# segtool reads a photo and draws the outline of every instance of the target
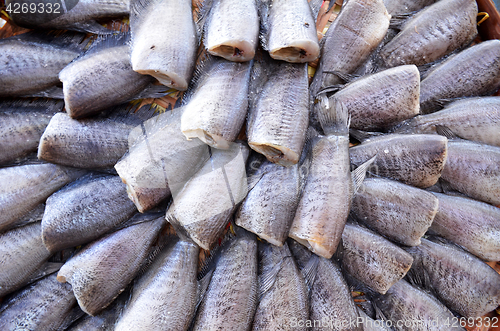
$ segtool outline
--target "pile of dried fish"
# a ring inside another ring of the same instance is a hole
[[[500,97],[490,96],[500,88],[500,40],[477,41],[477,8],[475,0],[347,0],[319,43],[315,18],[338,9],[334,1],[278,0],[204,0],[193,13],[191,0],[77,0],[57,2],[61,11],[47,12],[48,0],[34,0],[24,9],[22,0],[7,0],[5,9],[11,14],[11,23],[36,30],[0,40],[0,330],[459,330],[477,325],[499,326],[499,315],[489,314],[500,305],[500,275],[485,262],[500,261]],[[176,91],[185,91],[171,110],[158,114],[132,100],[164,97]],[[116,31],[101,26],[96,20],[129,14],[130,24]],[[319,60],[311,85],[308,80],[309,62]],[[364,299],[355,302],[351,290]]]

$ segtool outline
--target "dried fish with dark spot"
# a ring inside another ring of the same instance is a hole
[[[429,286],[436,291],[440,299],[450,308],[466,318],[473,317],[480,317],[493,310],[500,304],[500,275],[492,268],[481,260],[462,250],[450,244],[442,244],[423,239],[421,245],[407,249],[416,258],[412,268],[413,276],[424,278],[424,286]]]
[[[424,9],[404,23],[401,32],[397,35],[381,49],[380,55],[386,66],[391,67],[407,64],[421,65],[435,61],[457,49],[464,47],[472,41],[477,34],[477,28],[476,17],[478,12],[477,5],[475,0],[442,0]]]
[[[500,40],[489,40],[471,47],[457,54],[450,57],[430,70],[421,83],[421,90],[420,101],[422,114],[433,112],[441,108],[439,102],[444,99],[450,99],[463,97],[487,95],[492,93],[498,90],[500,86]]]
[[[352,211],[357,215],[357,219],[380,234],[392,240],[408,246],[415,246],[420,244],[420,239],[425,233],[431,225],[438,210],[438,199],[429,192],[394,181],[384,179],[372,178],[368,178],[363,183],[353,200]]]
[[[87,176],[55,193],[47,199],[46,207],[42,222],[42,237],[45,246],[52,252],[67,248],[81,245],[96,239],[119,224],[131,217],[136,210],[134,204],[128,199],[125,187],[118,176],[99,176]]]
[[[412,256],[396,245],[384,238],[362,227],[352,224],[347,224],[342,235],[343,250],[342,255],[342,267],[351,275],[372,289],[384,295],[392,286],[406,275],[412,264],[413,260]]]
[[[115,331],[123,331],[127,330],[134,331],[138,330],[163,331],[180,331],[187,330],[194,314],[197,298],[197,284],[196,275],[199,249],[197,245],[189,241],[181,240],[167,248],[156,257],[154,262],[147,271],[134,285],[132,295],[115,327]]]
[[[187,89],[194,68],[198,43],[195,24],[192,17],[192,0],[131,0],[130,24],[132,36],[131,45],[131,62],[133,70],[144,75],[150,75],[154,77],[163,85],[183,91]]]

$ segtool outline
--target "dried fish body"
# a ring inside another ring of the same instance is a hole
[[[269,59],[263,69],[266,73],[256,79],[268,79],[261,88],[257,88],[253,91],[256,99],[250,105],[247,127],[248,143],[251,148],[264,155],[271,161],[284,166],[289,166],[298,162],[304,144],[309,118],[308,86],[307,65],[303,64],[293,64]]]
[[[0,268],[2,272],[0,276],[0,298],[23,286],[33,278],[37,272],[48,259],[50,254],[43,244],[41,237],[41,226],[39,221],[4,233],[0,235]]]
[[[132,36],[131,45],[131,62],[133,70],[144,75],[150,75],[156,78],[161,84],[183,91],[187,89],[195,64],[197,44],[196,27],[193,18],[191,0],[131,0],[130,24]]]
[[[360,308],[358,308],[358,310],[359,316],[363,324],[363,330],[366,331],[391,331],[392,329],[388,327],[384,320],[379,320],[381,319],[374,320],[369,316]]]
[[[53,115],[63,109],[64,105],[63,101],[54,101],[56,100],[44,101],[32,100],[28,101],[1,102],[0,105],[0,134],[0,164],[12,161],[29,153],[36,150],[41,136]]]
[[[45,212],[42,221],[42,236],[44,244],[49,251],[53,252],[87,243],[99,237],[119,224],[131,217],[136,210],[134,204],[128,199],[125,187],[118,176],[96,176],[95,178],[90,176],[78,181],[54,194],[47,199]]]
[[[307,320],[309,315],[308,294],[304,278],[299,270],[289,249],[286,243],[281,247],[265,244],[259,244],[259,250],[261,258],[260,267],[259,285],[261,296],[259,305],[255,314],[253,323],[252,330],[291,330],[292,328],[304,331],[307,327],[298,327],[299,323]]]
[[[347,224],[342,235],[343,250],[342,257],[342,266],[348,273],[372,289],[382,294],[384,294],[396,283],[405,276],[412,264],[413,260],[412,256],[396,245],[384,238],[362,227],[351,224]]]
[[[500,205],[500,148],[466,141],[456,141],[450,140],[448,144],[448,155],[446,163],[442,173],[442,178],[449,183],[450,187],[475,199],[480,200],[495,205]]]
[[[22,35],[0,40],[0,84],[2,88],[0,91],[0,97],[31,95],[44,91],[53,87],[59,83],[58,75],[61,70],[80,54],[81,51],[75,46],[83,40],[84,35],[76,34],[64,34],[58,38],[52,38],[48,37],[44,39],[54,39],[49,41],[37,38],[30,34],[25,34],[28,36]]]
[[[420,239],[425,233],[431,225],[438,210],[438,200],[432,193],[394,181],[384,179],[372,178],[367,178],[363,183],[353,200],[352,210],[360,221],[383,236],[407,246],[415,246],[420,244]]]
[[[396,36],[381,49],[380,55],[386,66],[391,67],[407,64],[421,65],[432,62],[454,51],[467,45],[474,39],[477,34],[477,24],[476,17],[478,12],[477,5],[475,0],[442,0],[422,10],[412,18],[405,22],[400,33]]]
[[[251,177],[256,178],[260,178],[253,188],[249,191],[239,210],[235,220],[236,224],[257,235],[261,238],[274,245],[282,246],[286,239],[298,204],[300,191],[300,176],[298,164],[287,168],[275,164],[265,160]],[[252,167],[254,163],[250,163]]]
[[[0,169],[0,181],[2,185],[0,188],[0,232],[17,223],[19,219],[34,209],[48,197],[60,188],[84,174],[86,171],[45,163],[33,164],[11,167]]]
[[[431,230],[443,237],[448,239],[461,246],[473,254],[484,260],[491,261],[496,261],[500,260],[500,209],[485,203],[466,198],[444,195],[446,194],[433,193],[439,200],[439,208],[431,226]]]
[[[225,149],[229,147],[229,142],[235,141],[245,120],[248,107],[248,92],[250,76],[251,62],[237,63],[215,58],[207,61],[197,73],[191,91],[191,95],[185,107],[181,122],[181,129],[187,139],[198,138],[212,147]]]
[[[65,329],[65,324],[71,317],[76,300],[69,284],[61,284],[56,279],[56,275],[53,274],[24,289],[13,297],[0,309],[0,328],[4,330],[54,330]]]
[[[430,70],[421,83],[421,89],[420,102],[422,115],[435,111],[440,108],[439,101],[445,99],[450,99],[463,97],[487,95],[492,93],[498,90],[500,86],[500,40],[489,40],[469,48],[455,55],[450,57]]]
[[[415,262],[412,269],[417,277],[423,277],[429,281],[427,285],[432,287],[437,293],[440,299],[451,309],[466,317],[480,317],[493,310],[500,304],[500,275],[492,268],[481,260],[453,245],[441,244],[423,239],[420,246],[410,248],[409,252],[414,256]]]
[[[164,224],[164,219],[160,218],[155,220],[143,222],[118,231],[95,242],[86,247],[62,266],[57,276],[57,281],[70,283],[76,298],[81,309],[88,314],[95,316],[110,304],[125,288],[131,282],[138,272],[148,254],[152,242],[158,234]]]
[[[129,0],[70,0],[60,1],[36,0],[29,2],[30,6],[28,11],[12,12],[10,14],[16,25],[29,28],[56,29],[65,29],[100,34],[106,34],[112,32],[99,24],[94,19],[110,17],[125,16],[129,14]],[[10,4],[12,9],[15,9],[17,4],[22,6],[25,2],[18,0],[7,0],[6,5]]]
[[[444,136],[417,134],[413,135],[393,134],[389,134],[369,139],[360,144],[349,149],[351,163],[357,166],[368,160],[375,155],[377,156],[373,164],[369,170],[379,176],[385,177],[397,180],[406,184],[422,188],[430,187],[436,183],[441,176],[447,157],[447,140]]]
[[[86,315],[82,318],[71,325],[66,331],[101,331],[114,330],[114,326],[119,315],[123,307],[124,302],[116,303],[119,299],[118,298],[113,306],[109,307],[99,314],[95,316]]]
[[[70,166],[82,168],[106,168],[114,166],[121,157],[126,153],[128,145],[128,136],[132,126],[109,119],[96,119],[78,120],[72,119],[66,112],[54,115],[44,132],[41,138],[38,150],[38,158],[45,161]]]
[[[142,92],[148,85],[154,81],[152,77],[140,74],[132,70],[130,62],[130,50],[128,45],[124,45],[124,37],[109,37],[67,66],[59,74],[59,78],[63,85],[63,90],[66,110],[71,118],[79,118],[91,115],[106,108],[132,100]]]
[[[436,2],[436,0],[384,0],[384,4],[387,10],[390,15],[397,15],[410,13],[419,10]]]
[[[456,135],[465,139],[496,146],[500,147],[500,132],[498,129],[500,125],[500,97],[478,97],[459,100],[451,103],[441,110],[430,114],[417,116],[402,123],[391,131],[398,133],[423,133],[428,134],[435,133],[439,126],[447,128]]]
[[[208,147],[202,142],[198,140],[187,141],[181,130],[181,115],[184,109],[175,109],[174,111],[161,114],[145,122],[131,131],[129,137],[129,152],[114,166],[118,173],[127,187],[128,196],[134,203],[139,211],[143,212],[152,208],[170,196],[171,192],[178,193],[191,176],[195,174],[209,157]]]
[[[237,6],[230,0],[213,0],[213,4],[208,17],[204,30],[205,35],[204,40],[205,47],[210,54],[222,57],[230,61],[243,62],[253,59],[259,39],[259,18],[256,0],[249,0],[239,1]]]
[[[336,102],[342,102],[347,108],[351,117],[350,127],[355,129],[366,130],[385,130],[402,121],[418,115],[419,111],[420,75],[416,66],[412,65],[406,65],[389,69],[370,75],[366,76],[347,85],[341,90],[330,97],[330,104],[332,105]]]
[[[319,55],[320,51],[313,15],[311,8],[306,0],[267,0],[262,1],[261,18],[264,29],[263,36],[263,45],[264,49],[268,50],[271,57],[277,60],[281,60],[296,63],[301,63],[314,61]]]
[[[206,293],[198,309],[193,330],[249,330],[251,326],[258,301],[258,282],[257,273],[258,269],[257,252],[257,242],[254,235],[236,230],[237,237],[233,238],[223,249],[221,254],[217,261]]]
[[[311,86],[311,90],[313,97],[321,88],[344,82],[333,73],[338,72],[345,74],[350,74],[366,61],[371,53],[379,44],[383,39],[388,30],[391,16],[387,12],[382,0],[353,0],[346,3],[341,12],[329,28],[325,36],[325,43],[323,47],[319,66]]]
[[[173,197],[173,202],[166,214],[166,218],[176,229],[181,228],[186,231],[190,238],[202,248],[208,250],[215,242],[227,224],[236,207],[245,197],[247,193],[247,181],[245,165],[248,154],[248,146],[234,142],[228,150],[220,150],[212,149],[210,157],[203,166],[184,186],[177,195]]]
[[[117,323],[115,331],[136,330],[178,331],[187,330],[194,314],[197,298],[197,282],[196,277],[199,248],[194,243],[187,241],[179,241],[159,254],[148,270],[135,284],[132,295],[123,312],[121,319]]]
[[[446,307],[435,298],[429,294],[412,286],[402,279],[390,288],[386,294],[382,296],[378,296],[374,301],[381,310],[387,319],[391,321],[392,326],[397,330],[412,331],[437,330],[466,330],[458,325],[458,323],[454,323],[455,317]]]

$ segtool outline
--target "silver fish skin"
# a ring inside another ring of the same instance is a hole
[[[35,0],[30,2],[35,4],[38,11],[28,10],[26,14],[22,10],[16,14],[12,12],[11,16],[16,25],[29,28],[52,29],[65,29],[98,34],[106,34],[112,32],[99,24],[94,19],[102,18],[124,16],[129,15],[129,0],[77,0],[64,1],[64,6],[62,1]],[[22,5],[23,2],[18,0],[7,0],[6,5],[11,4],[11,8],[15,8],[17,3]]]
[[[133,70],[144,75],[150,75],[154,77],[163,85],[183,91],[187,89],[194,68],[198,43],[195,24],[193,18],[191,0],[149,0],[145,1],[131,0],[130,24],[132,36],[131,43],[131,62]],[[159,36],[169,36],[164,38]]]
[[[380,178],[366,178],[362,185],[353,199],[351,211],[356,215],[357,219],[373,230],[386,237],[401,244],[408,246],[415,246],[420,244],[420,239],[427,231],[433,222],[438,209],[439,202],[437,198],[430,192],[394,181]]]
[[[432,287],[443,303],[452,310],[467,318],[477,318],[495,309],[500,303],[500,275],[491,267],[476,257],[453,245],[436,243],[423,238],[421,245],[407,250],[416,258],[413,268],[416,274],[421,275],[425,273]]]
[[[135,205],[128,199],[125,187],[118,176],[96,176],[95,178],[87,177],[55,193],[47,199],[45,212],[42,221],[42,237],[44,244],[50,252],[55,252],[66,248],[75,247],[90,242],[129,218],[136,212]]]
[[[412,256],[396,245],[384,238],[367,229],[357,225],[347,224],[342,235],[343,248],[342,259],[342,265],[345,270],[349,272],[352,276],[379,293],[384,294],[397,282],[404,277],[409,270],[413,262]]]
[[[467,141],[458,141],[450,140],[448,143],[448,157],[441,177],[448,182],[451,188],[478,200],[486,202],[495,205],[500,205],[500,147],[491,146]]]
[[[337,93],[330,97],[330,104],[332,105],[336,102],[342,102],[348,110],[351,117],[350,127],[356,129],[368,131],[385,131],[396,124],[402,121],[413,117],[419,114],[420,73],[415,65],[405,65],[389,69],[370,75],[368,75],[347,85]]]
[[[400,133],[410,133],[431,134],[436,133],[437,126],[442,126],[446,127],[456,135],[464,139],[500,147],[500,132],[498,129],[500,125],[500,97],[493,96],[491,97],[484,97],[468,98],[450,103],[443,109],[433,113],[424,115],[417,116],[402,123],[391,130],[391,132]]]
[[[282,246],[288,236],[288,233],[293,220],[296,208],[299,200],[300,190],[300,175],[298,165],[286,168],[265,160],[255,172],[252,176],[255,178],[260,178],[257,184],[248,192],[247,196],[239,208],[235,221],[236,224],[257,235],[261,238],[274,245]],[[253,162],[249,164],[253,167]]]
[[[41,237],[41,228],[40,221],[0,234],[0,267],[2,271],[0,278],[0,298],[27,284],[26,283],[48,259],[51,255],[43,244]]]
[[[237,330],[244,331],[250,329],[258,301],[258,279],[257,242],[254,235],[243,231],[236,231],[237,236],[231,240],[223,250],[217,261],[211,278],[210,284],[198,309],[193,329],[206,331],[217,330]]]
[[[312,83],[311,84],[311,91],[313,98],[321,88],[344,82],[332,72],[337,72],[348,74],[353,72],[367,60],[369,56],[375,49],[383,39],[388,30],[391,16],[387,12],[382,0],[353,0],[346,3],[343,7],[339,15],[328,29],[325,36],[325,43],[322,49],[320,62]]]
[[[261,0],[262,6],[264,10],[261,9],[261,18],[264,29],[263,36],[263,45],[264,49],[268,50],[271,57],[278,60],[296,63],[301,63],[314,61],[319,56],[320,50],[317,34],[315,27],[315,20],[309,3],[305,0]]]
[[[485,203],[466,198],[444,195],[446,194],[433,193],[439,200],[439,208],[430,229],[439,235],[461,246],[471,253],[486,261],[496,261],[500,260],[500,209]]]
[[[387,319],[391,321],[395,330],[402,331],[423,331],[434,330],[438,331],[453,330],[457,330],[466,331],[458,323],[454,323],[455,318],[451,311],[435,298],[428,293],[414,287],[404,280],[400,280],[389,289],[387,293],[374,299],[376,304],[382,311]]]
[[[32,331],[41,330],[57,330],[64,325],[65,320],[71,313],[73,308],[76,304],[76,300],[69,284],[62,284],[57,282],[55,273],[35,283],[24,289],[16,295],[0,309],[0,328],[3,330],[28,330]]]
[[[255,100],[250,103],[247,125],[248,144],[254,150],[264,155],[271,161],[284,166],[289,166],[297,163],[304,145],[309,118],[308,84],[307,65],[303,64],[295,64],[269,59],[262,69],[269,71],[257,79],[268,79],[261,88],[251,91],[255,96]]]
[[[440,108],[438,102],[443,99],[447,99],[487,95],[497,91],[500,86],[500,40],[489,40],[476,45],[464,50],[457,54],[450,57],[430,70],[421,83],[421,92],[420,97],[421,113],[425,114],[433,112]]]
[[[256,0],[249,0],[239,1],[237,6],[230,0],[214,0],[204,27],[204,45],[208,52],[213,55],[222,57],[229,61],[242,62],[248,61],[254,58],[256,49],[259,42],[259,18],[257,4]]]
[[[130,62],[130,48],[122,42],[122,46],[108,47],[88,53],[77,59],[63,69],[59,74],[59,78],[62,83],[66,110],[71,118],[82,118],[96,113],[109,107],[132,100],[154,80],[150,76],[142,75],[132,70]],[[106,40],[101,43],[106,44]]]
[[[93,119],[83,120],[78,120],[72,119],[66,112],[54,115],[44,132],[40,140],[38,151],[38,159],[53,163],[81,168],[108,168],[114,166],[122,156],[126,153],[128,145],[128,137],[130,130],[134,127],[111,120],[97,120]]]
[[[57,281],[70,283],[80,308],[87,314],[94,316],[107,307],[125,288],[131,282],[138,272],[149,252],[150,246],[164,224],[164,218],[159,219],[130,226],[100,239],[90,244],[63,265],[57,275]]]
[[[199,249],[197,245],[189,241],[179,241],[162,252],[155,258],[155,262],[150,266],[148,270],[136,283],[130,300],[126,305],[121,318],[117,323],[115,329],[117,331],[134,330],[167,331],[178,331],[187,330],[194,315],[197,298],[197,282],[196,277]]]
[[[199,171],[187,182],[179,193],[173,197],[173,202],[167,211],[166,218],[176,229],[182,228],[192,240],[202,248],[208,250],[222,233],[236,207],[245,197],[248,191],[245,163],[248,156],[248,146],[238,143],[234,143],[229,150],[219,150],[213,149],[210,157]]]
[[[63,47],[46,42],[19,37],[13,37],[0,40],[0,85],[3,87],[0,91],[0,97],[29,95],[49,89],[59,83],[58,75],[61,70],[80,54],[81,52],[73,48]],[[76,35],[75,42],[81,41],[83,37]]]
[[[435,61],[450,53],[467,45],[477,36],[477,22],[476,18],[478,11],[477,5],[475,0],[442,0],[424,9],[404,23],[401,32],[397,35],[381,49],[380,55],[386,66],[391,67],[408,64],[414,64],[418,66]]]
[[[376,159],[369,170],[379,176],[385,177],[400,181],[406,184],[422,188],[430,187],[436,183],[440,177],[446,162],[447,156],[447,138],[442,136],[418,134],[413,135],[395,134],[389,134],[369,139],[356,146],[350,148],[349,152],[352,164],[358,166],[372,157],[377,155]]]
[[[0,188],[0,232],[16,224],[19,219],[34,209],[48,197],[63,186],[73,181],[85,173],[83,170],[45,163],[33,164],[11,167],[0,169],[0,181],[2,185]]]
[[[387,10],[390,15],[397,15],[410,13],[419,10],[436,2],[436,0],[384,0],[384,4]]]
[[[289,330],[293,329],[305,331],[306,327],[298,326],[300,322],[304,323],[308,319],[309,313],[308,294],[304,278],[299,270],[289,249],[286,243],[282,247],[266,244],[259,244],[259,251],[261,256],[259,281],[260,285],[261,298],[255,314],[252,329],[256,331],[275,330]]]
[[[185,107],[181,122],[181,130],[187,139],[197,138],[212,147],[224,149],[229,148],[229,142],[235,141],[243,125],[248,109],[248,93],[252,62],[237,63],[221,59],[215,59],[207,60],[194,79],[196,82],[190,92],[191,96]]]
[[[14,160],[36,150],[40,139],[44,131],[50,120],[55,114],[63,109],[64,105],[63,101],[24,101],[9,103],[6,102],[0,103],[0,121],[2,125],[0,128],[0,165]]]
[[[129,136],[129,151],[115,165],[116,170],[127,187],[127,194],[141,213],[154,207],[162,201],[171,196],[171,192],[178,193],[184,185],[202,166],[209,157],[208,147],[198,139],[187,141],[181,130],[181,117],[183,110],[182,108],[156,116],[131,130]]]

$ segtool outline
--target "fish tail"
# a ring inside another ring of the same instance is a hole
[[[348,110],[346,106],[341,102],[333,98],[333,107],[329,99],[323,94],[319,96],[320,106],[318,112],[318,117],[322,127],[326,135],[330,135],[334,134],[341,135],[349,135],[350,118]]]

